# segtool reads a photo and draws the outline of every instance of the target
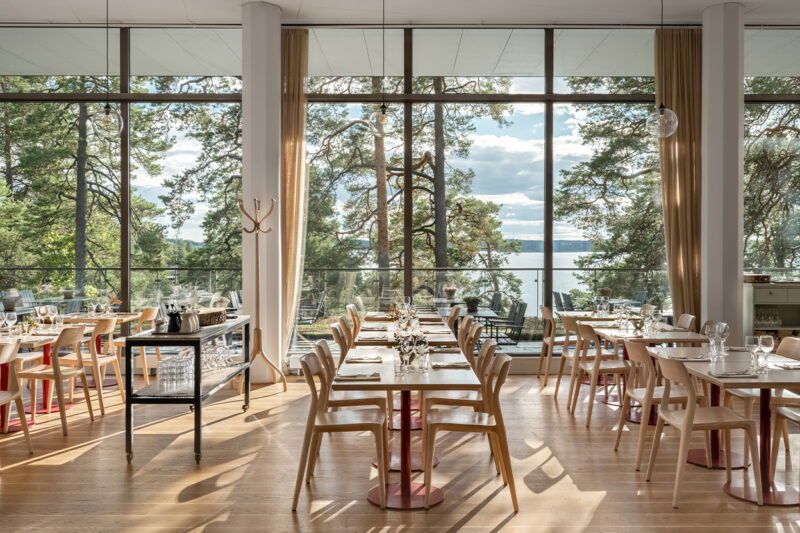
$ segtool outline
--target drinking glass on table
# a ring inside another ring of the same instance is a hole
[[[94,316],[95,312],[95,304],[93,300],[89,299],[86,303],[88,308],[88,312],[89,316]]]
[[[767,365],[768,358],[768,354],[774,349],[774,338],[770,335],[763,335],[759,337],[760,356],[759,359],[759,369],[766,369]]]
[[[718,357],[717,344],[718,335],[718,331],[717,322],[713,321],[709,321],[705,324],[703,332],[709,340],[710,355],[712,359]]]
[[[731,331],[728,323],[722,322],[717,322],[717,335],[719,339],[719,345],[718,350],[720,356],[725,356],[727,353],[725,349],[725,342],[729,336]]]
[[[751,356],[751,367],[756,371],[759,367],[758,353],[760,349],[759,340],[759,336],[746,336],[744,341],[745,347],[749,352]]]
[[[48,305],[46,308],[46,316],[48,317],[50,324],[50,329],[54,329],[55,327],[55,318],[57,315],[57,311],[56,307],[52,305]]]
[[[10,311],[5,313],[5,323],[9,330],[9,336],[12,337],[14,336],[13,328],[17,321],[17,315],[14,311]]]

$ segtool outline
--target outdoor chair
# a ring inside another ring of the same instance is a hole
[[[566,309],[565,309],[563,301],[560,293],[554,291],[553,294],[553,302],[556,309],[556,311],[562,312],[568,310]]]
[[[513,320],[502,322],[490,322],[488,325],[489,332],[488,337],[494,339],[498,345],[515,345],[519,342],[524,326],[525,314],[527,307],[527,303],[523,302],[519,302],[516,309],[516,313]]]

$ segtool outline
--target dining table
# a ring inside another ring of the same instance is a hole
[[[393,318],[389,313],[381,311],[371,311],[364,314],[364,320],[368,322],[392,322]],[[442,320],[442,316],[438,312],[430,311],[425,311],[423,312],[417,312],[417,317],[420,322],[439,322]]]
[[[397,355],[396,350],[387,348],[371,348],[357,347],[349,352],[339,368],[331,386],[332,390],[401,392],[400,483],[386,483],[386,507],[393,509],[419,509],[425,506],[425,484],[411,481],[412,463],[411,436],[412,431],[411,402],[411,392],[437,390],[480,391],[481,383],[462,352],[445,353],[431,352],[431,369],[424,372],[411,370],[403,374],[396,374],[394,360]],[[430,504],[435,505],[444,501],[443,489],[431,486]],[[367,493],[368,500],[375,505],[380,505],[379,487],[375,486]],[[361,363],[349,362],[378,354],[381,362]],[[357,380],[347,379],[354,374],[373,374],[374,380]]]
[[[760,391],[759,414],[759,463],[764,505],[797,506],[800,499],[800,493],[795,486],[770,480],[771,429],[771,408],[772,390],[785,388],[796,389],[800,386],[800,369],[796,367],[797,360],[772,354],[768,355],[766,368],[759,372],[749,372],[745,370],[750,365],[750,353],[742,351],[730,351],[722,362],[698,360],[692,361],[691,355],[702,355],[702,349],[678,348],[649,349],[657,357],[669,357],[682,359],[689,373],[710,384],[711,391],[711,405],[719,405],[719,390],[724,389],[756,389]],[[741,500],[757,503],[755,486],[748,477],[742,479],[725,483],[723,488],[725,492]],[[742,374],[734,377],[721,377],[715,374],[718,368],[727,369],[735,366],[742,369]],[[719,432],[712,431],[711,455],[719,454]],[[787,364],[787,368],[781,368],[781,364]]]
[[[385,323],[385,328],[369,327],[362,327],[354,343],[355,347],[364,346],[384,346],[391,347],[396,343],[394,334],[395,323]],[[432,322],[428,323],[421,323],[420,328],[425,336],[430,346],[447,347],[458,347],[458,342],[456,337],[446,324],[442,322],[437,323]]]
[[[51,364],[51,345],[56,341],[61,330],[60,328],[50,328],[46,327],[31,333],[25,333],[18,337],[4,336],[0,337],[0,344],[7,344],[19,341],[19,347],[25,349],[42,350],[42,364]],[[30,406],[30,409],[36,409],[36,414],[48,414],[59,409],[58,405],[52,403],[52,385],[50,380],[42,380],[42,406]],[[0,419],[5,427],[1,428],[3,432],[19,431],[21,427],[18,420],[10,421],[6,426],[8,404],[0,406]],[[0,365],[0,391],[7,391],[9,386],[10,372],[10,363]],[[86,328],[87,324],[76,324],[72,326],[82,326]],[[68,409],[72,406],[68,404],[64,407]],[[17,414],[24,417],[23,413]],[[29,421],[30,426],[34,421]]]

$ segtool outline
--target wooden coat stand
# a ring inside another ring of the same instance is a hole
[[[260,269],[259,234],[267,234],[272,231],[272,227],[263,228],[262,223],[270,216],[274,209],[275,203],[275,199],[273,198],[268,212],[260,217],[261,201],[254,198],[254,216],[249,215],[244,207],[242,199],[238,201],[239,208],[245,217],[247,217],[253,224],[252,229],[242,228],[245,233],[255,234],[255,266],[256,270],[255,277],[255,326],[253,332],[252,346],[250,356],[251,366],[258,356],[261,356],[271,369],[275,383],[282,381],[284,393],[287,389],[287,383],[286,378],[281,369],[272,362],[266,355],[263,350],[262,343],[262,334],[260,326]]]

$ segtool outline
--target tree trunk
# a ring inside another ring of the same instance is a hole
[[[435,268],[448,268],[447,245],[446,199],[445,162],[444,105],[437,101],[434,105],[434,157],[435,165],[433,170],[434,210],[434,248]],[[448,272],[436,270],[435,297],[444,297],[443,287],[447,286]],[[434,94],[439,95],[443,93],[443,77],[434,77]]]
[[[3,154],[5,162],[4,175],[6,184],[8,187],[10,196],[13,185],[13,172],[11,144],[11,130],[10,125],[11,119],[8,106],[5,108],[4,119],[4,138]]]
[[[379,280],[378,295],[380,308],[386,308],[390,302],[384,298],[388,296],[389,284],[389,245],[387,188],[386,163],[386,158],[384,138],[379,135],[383,133],[383,126],[378,123],[377,128],[378,135],[374,135],[374,146],[376,177],[376,207],[377,229],[377,260],[379,271]],[[372,83],[374,92],[380,91],[380,78],[373,78]]]
[[[86,282],[87,250],[87,221],[88,191],[86,169],[88,156],[87,151],[87,133],[88,113],[87,104],[80,102],[78,120],[78,139],[76,159],[76,182],[75,205],[75,291],[76,295],[84,294]]]

